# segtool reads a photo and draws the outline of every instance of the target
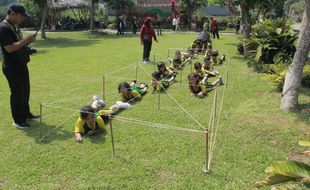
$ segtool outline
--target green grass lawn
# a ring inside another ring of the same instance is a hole
[[[84,139],[82,145],[75,142],[73,129],[80,108],[84,105],[90,103],[93,95],[102,95],[103,76],[105,76],[106,101],[110,106],[120,99],[117,90],[118,82],[134,80],[136,73],[136,62],[141,60],[142,50],[137,36],[96,35],[85,32],[66,32],[64,33],[47,33],[48,40],[39,40],[32,46],[38,49],[38,53],[33,56],[29,65],[31,80],[31,107],[34,114],[39,114],[39,102],[43,103],[43,125],[34,120],[30,129],[22,131],[13,127],[10,113],[9,98],[9,88],[3,74],[0,75],[1,96],[0,101],[0,189],[235,189],[253,189],[255,182],[266,177],[264,170],[268,165],[278,160],[284,160],[289,153],[302,150],[297,144],[298,137],[309,130],[309,111],[310,93],[309,89],[302,89],[299,100],[304,110],[297,113],[285,113],[279,110],[280,93],[275,91],[273,86],[248,68],[244,59],[236,53],[237,40],[235,36],[224,36],[219,40],[213,40],[214,47],[225,53],[228,58],[224,65],[216,68],[222,73],[228,72],[228,78],[224,76],[224,85],[218,88],[218,111],[225,86],[226,87],[220,121],[212,154],[210,173],[206,175],[203,171],[205,157],[204,134],[151,127],[140,123],[128,123],[115,119],[113,125],[116,155],[112,155],[110,131],[107,125],[107,134]],[[203,128],[196,123],[178,106],[176,101],[203,126],[208,127],[214,92],[210,92],[207,97],[201,99],[190,97],[186,79],[191,67],[187,64],[180,79],[180,72],[175,83],[169,88],[168,93],[162,93],[160,97],[160,110],[158,111],[158,94],[148,93],[129,110],[123,111],[117,115],[127,118],[163,124],[173,127],[203,131]],[[168,48],[185,48],[195,39],[197,34],[169,34],[159,38],[159,43],[153,45],[152,53],[156,60],[167,60]],[[150,82],[150,74],[154,69],[154,65],[138,64],[138,80]],[[40,130],[45,138],[39,143]]]

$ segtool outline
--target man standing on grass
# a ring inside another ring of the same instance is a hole
[[[218,29],[219,25],[219,24],[217,20],[213,17],[210,18],[211,22],[211,31],[213,35],[214,40],[216,36],[218,40],[220,38],[219,35],[219,27]]]
[[[8,9],[6,18],[0,23],[0,43],[3,54],[4,61],[2,67],[3,72],[8,82],[11,92],[10,101],[11,109],[11,113],[14,121],[13,125],[18,128],[23,129],[29,128],[30,124],[25,120],[39,118],[39,115],[34,115],[30,112],[29,103],[30,91],[30,87],[29,74],[27,64],[30,60],[29,53],[30,55],[28,44],[34,42],[36,37],[36,33],[23,38],[22,34],[17,26],[21,24],[25,17],[30,17],[23,6],[16,4],[11,4]]]

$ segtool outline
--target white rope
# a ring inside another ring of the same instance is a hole
[[[212,131],[213,131],[212,129],[214,125],[214,114],[215,106],[215,102],[213,101],[212,107],[210,112],[210,116],[209,120],[208,129],[209,130],[208,133],[211,134],[209,142],[210,141],[212,142],[213,135]],[[209,150],[211,150],[212,143],[208,143]],[[208,163],[210,159],[210,151],[208,151],[208,159],[209,157]],[[215,95],[216,95],[214,92],[214,98],[215,100]]]
[[[159,83],[160,85],[165,91],[168,95],[181,109],[194,121],[202,128],[205,129],[205,127],[199,122],[185,109],[172,95]],[[143,70],[145,72],[149,75],[151,76],[150,73],[149,73],[142,67],[141,67]]]
[[[110,72],[106,72],[108,73],[104,75],[108,76],[106,75],[111,75],[112,74],[123,70],[128,68],[129,67],[136,66],[136,63],[130,65],[123,67],[121,67],[120,69]]]
[[[209,153],[208,167],[210,170],[211,162],[213,155],[216,139],[216,137],[219,126],[221,115],[222,110],[223,106],[224,96],[225,98],[225,92],[227,87],[228,79],[228,71],[230,67],[230,57],[228,52],[228,64],[227,69],[225,75],[226,75],[225,79],[226,78],[225,86],[222,93],[220,108],[219,109],[217,122],[214,134],[214,137],[212,141],[211,140],[211,145]]]
[[[60,95],[60,97],[62,97],[66,95],[74,93],[76,91],[81,89],[81,85],[80,87],[79,84],[77,88],[74,88]],[[128,68],[128,67],[132,67],[132,66],[137,64],[132,64],[127,66],[126,66],[114,71],[107,74],[105,75],[109,75],[114,73]],[[97,81],[101,79],[97,78],[93,80],[88,82],[88,83],[92,83]],[[52,102],[54,101],[50,102],[52,101],[47,101],[46,103],[52,104],[56,101]],[[59,99],[55,102],[58,102],[62,99]]]
[[[200,133],[204,133],[204,131],[189,129],[182,128],[168,125],[165,124],[155,123],[147,121],[139,120],[137,119],[127,118],[119,116],[118,116],[113,117],[117,120],[130,123],[137,123],[150,126],[152,127],[165,129],[172,130],[182,131],[189,132]]]
[[[68,121],[70,119],[77,113],[75,112],[66,119],[58,125],[53,129],[48,132],[47,131],[47,135],[46,133],[41,139],[39,139],[40,142],[46,137],[54,131],[61,127],[61,125]]]

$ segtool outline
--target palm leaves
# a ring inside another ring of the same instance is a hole
[[[293,34],[289,31],[289,25],[287,26],[287,30],[283,31],[281,27],[283,24],[280,19],[276,20],[267,20],[262,23],[257,24],[252,27],[251,38],[247,43],[247,47],[253,51],[255,50],[255,59],[257,62],[261,62],[265,64],[280,63],[290,63],[295,52],[296,48],[294,44],[298,37],[297,35]]]
[[[256,183],[256,186],[260,188],[260,187],[272,185],[276,185],[291,181],[297,182],[297,185],[299,185],[300,189],[304,187],[310,188],[310,167],[309,165],[302,162],[295,161],[291,160],[286,160],[288,161],[279,161],[270,166],[266,168],[265,172],[270,175],[269,176],[269,177],[263,180]],[[304,134],[299,141],[300,146],[305,146],[310,147],[310,134]],[[296,189],[296,186],[291,184],[292,185],[288,185],[284,184],[286,185],[281,185],[274,189]],[[306,154],[308,151],[307,151],[303,153],[307,156],[310,157],[310,155]]]

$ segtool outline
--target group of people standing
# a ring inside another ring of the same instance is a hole
[[[214,39],[217,38],[217,39],[221,38],[219,36],[219,23],[216,18],[212,17],[210,17],[210,21],[208,17],[205,17],[203,26],[203,30],[207,31],[211,33]]]

